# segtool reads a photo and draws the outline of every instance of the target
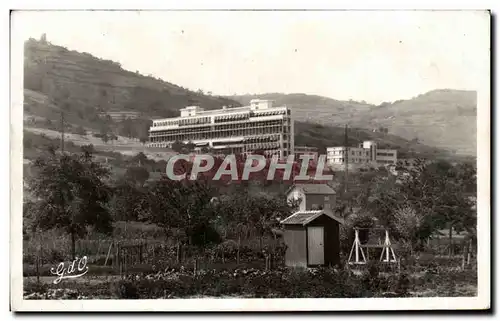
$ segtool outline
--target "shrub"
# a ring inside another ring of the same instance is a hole
[[[402,297],[408,296],[408,292],[410,287],[410,281],[409,277],[406,273],[402,273],[398,276],[395,291],[398,296],[404,296]]]
[[[113,290],[112,292],[120,299],[138,299],[139,297],[137,286],[134,281],[126,280],[120,280],[117,284],[112,284]]]

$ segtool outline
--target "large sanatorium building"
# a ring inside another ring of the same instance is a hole
[[[269,157],[276,155],[283,158],[294,153],[294,124],[290,109],[285,106],[273,106],[273,101],[253,99],[249,106],[230,108],[225,107],[215,110],[205,110],[197,106],[189,106],[180,110],[180,117],[154,120],[149,132],[149,147],[171,147],[175,141],[195,143],[196,150],[207,148],[223,153],[245,154],[257,151],[263,151],[265,155]]]

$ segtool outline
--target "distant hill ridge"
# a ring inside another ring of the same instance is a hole
[[[89,54],[73,51],[41,41],[31,39],[25,42],[25,88],[42,93],[56,100],[68,100],[73,111],[80,110],[89,116],[101,112],[130,110],[143,113],[146,117],[171,117],[177,115],[178,110],[187,105],[198,104],[207,109],[219,108],[224,105],[240,106],[238,102],[226,98],[206,95],[201,92],[196,92],[161,80],[122,69],[119,63],[97,58]]]
[[[346,124],[355,127],[377,130],[381,128],[387,128],[389,133],[410,140],[416,139],[425,144],[472,156],[476,155],[476,139],[477,95],[475,91],[444,89],[438,89],[420,95],[408,100],[399,100],[391,103],[387,102],[377,105],[354,101],[342,101],[316,95],[271,93],[260,95],[245,95],[227,96],[227,98],[236,100],[242,104],[247,104],[251,99],[259,97],[275,100],[276,104],[289,106],[293,112],[295,119],[332,126],[342,126]]]
[[[31,39],[25,43],[24,98],[24,116],[26,128],[31,128],[30,135],[34,140],[38,134],[33,128],[47,129],[47,135],[60,129],[62,111],[64,112],[65,132],[74,134],[68,136],[68,141],[82,133],[92,135],[108,131],[127,139],[136,139],[137,144],[120,145],[120,152],[131,155],[140,145],[138,139],[145,141],[147,137],[147,131],[153,118],[178,116],[180,108],[195,104],[207,109],[213,109],[229,106],[235,107],[248,104],[251,98],[274,99],[279,104],[286,104],[293,108],[297,121],[295,135],[297,144],[314,146],[323,150],[327,146],[334,146],[343,142],[344,119],[359,118],[364,114],[380,108],[385,110],[389,107],[375,107],[366,103],[338,101],[325,97],[300,94],[287,95],[279,94],[266,94],[255,96],[245,96],[225,97],[206,95],[201,91],[195,92],[159,79],[124,70],[118,63],[97,58],[87,53],[80,53],[42,41]],[[393,131],[392,126],[390,133],[372,133],[372,123],[367,126],[354,126],[359,128],[350,132],[350,140],[353,144],[362,139],[377,139],[382,145],[400,149],[404,153],[430,156],[449,155],[442,150],[399,137]],[[36,155],[36,144],[30,144],[30,155]],[[87,140],[82,135],[82,139],[74,140],[76,144]],[[113,141],[103,143],[104,147],[112,145]],[[464,112],[468,112],[467,105],[463,105]],[[130,151],[124,150],[130,145]]]

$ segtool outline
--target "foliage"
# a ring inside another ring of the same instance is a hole
[[[111,218],[106,206],[110,193],[109,189],[103,181],[108,175],[108,171],[99,164],[92,160],[92,155],[88,152],[78,155],[57,154],[53,150],[47,155],[42,155],[33,163],[37,173],[30,179],[29,190],[36,198],[31,214],[33,224],[32,228],[45,230],[55,228],[62,228],[72,237],[72,253],[75,257],[75,237],[84,235],[87,226],[93,226],[99,231],[105,233],[112,233]]]
[[[465,230],[475,234],[476,215],[473,202],[469,196],[473,191],[475,184],[475,170],[472,166],[465,164],[453,165],[445,161],[427,162],[417,159],[411,166],[399,165],[397,176],[381,177],[375,177],[369,191],[370,195],[362,200],[359,205],[363,208],[374,213],[381,225],[390,229],[396,239],[407,240],[412,247],[428,238],[434,231],[452,226],[458,231]]]
[[[121,280],[114,284],[113,289],[114,293],[118,299],[138,299],[139,297],[137,286],[132,282],[128,280]]]
[[[273,229],[278,228],[280,219],[283,219],[291,214],[293,208],[288,204],[284,196],[273,198],[262,195],[253,195],[244,190],[224,197],[215,204],[218,215],[216,219],[217,225],[226,234],[228,230],[232,231],[237,235],[241,234],[244,230],[252,229],[261,237],[272,234]]]
[[[151,221],[165,228],[177,228],[184,231],[186,241],[190,244],[202,245],[198,236],[201,233],[213,233],[210,228],[215,216],[215,212],[211,202],[214,192],[208,184],[202,181],[179,181],[161,180],[152,185],[149,193],[151,210]]]
[[[182,153],[186,154],[191,153],[193,152],[196,146],[193,142],[184,143],[180,141],[175,141],[172,145],[172,150],[178,153]]]
[[[132,184],[142,187],[149,177],[149,171],[142,167],[136,166],[132,166],[134,167],[128,167],[126,171],[124,179]]]
[[[149,215],[149,210],[148,195],[145,190],[138,186],[125,181],[116,186],[113,190],[113,195],[110,201],[109,206],[110,210],[115,221],[144,221],[148,219]]]
[[[346,298],[369,297],[410,297],[422,296],[424,290],[429,297],[429,290],[436,296],[475,296],[475,292],[459,290],[458,284],[463,288],[468,289],[470,284],[477,282],[477,273],[473,271],[448,271],[442,274],[419,277],[401,273],[383,275],[379,273],[376,267],[371,267],[359,277],[348,270],[336,270],[328,268],[297,270],[284,268],[272,270],[245,268],[214,270],[215,269],[193,271],[184,267],[169,268],[149,274],[129,274],[122,280],[112,280],[101,284],[77,283],[65,283],[67,287],[64,291],[54,285],[39,285],[35,282],[27,282],[24,286],[24,299],[68,299],[85,298],[85,296],[125,299],[157,299],[201,297],[213,297],[276,298]]]

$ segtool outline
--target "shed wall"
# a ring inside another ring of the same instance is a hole
[[[307,267],[307,253],[306,246],[307,248],[306,237],[306,231],[304,227],[300,225],[289,225],[285,227],[284,234],[284,240],[287,247],[285,257],[285,262],[286,266],[299,267]]]
[[[339,226],[338,222],[325,216],[321,216],[309,224],[307,226],[324,226],[324,238],[325,260],[325,265],[332,266],[340,264],[340,245]]]

